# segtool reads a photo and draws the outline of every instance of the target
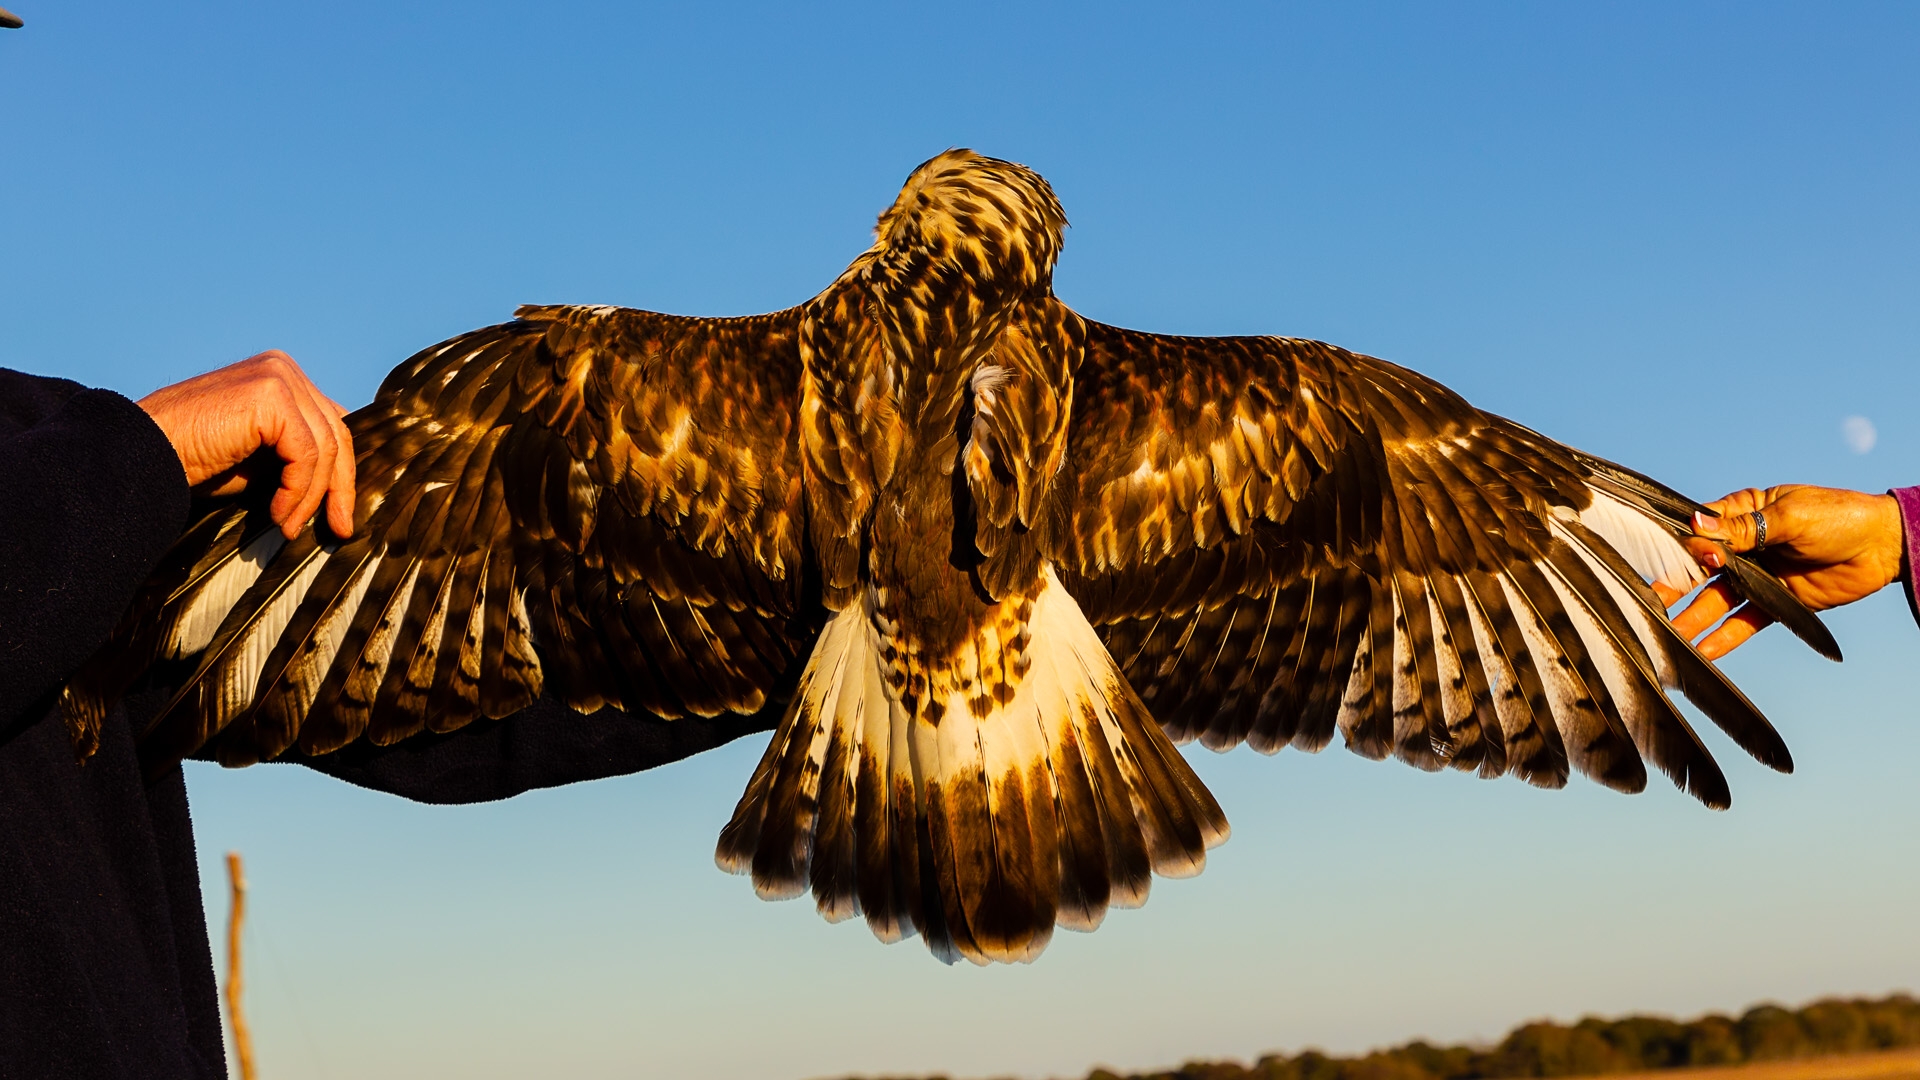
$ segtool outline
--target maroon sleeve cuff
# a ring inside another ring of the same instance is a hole
[[[1914,568],[1920,566],[1920,523],[1920,487],[1893,488],[1888,492],[1897,502],[1902,517],[1906,573],[1902,583],[1903,591],[1917,624],[1920,624],[1920,594],[1916,593],[1915,580],[1920,574],[1916,574]]]

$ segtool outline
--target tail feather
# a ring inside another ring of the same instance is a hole
[[[938,725],[917,724],[913,733],[915,750],[930,767],[924,769],[926,818],[938,894],[955,951],[964,956],[972,952],[1003,959],[1011,923],[1018,915],[1007,907],[1018,902],[999,873],[995,851],[990,781],[981,747],[982,725],[964,723],[951,710]]]
[[[823,735],[833,730],[821,722],[836,715],[847,662],[855,653],[853,638],[863,628],[843,617],[829,622],[803,674],[799,693],[775,733],[716,849],[716,862],[732,873],[752,873],[756,891],[765,899],[787,899],[799,895],[807,886],[812,850],[813,811],[811,790],[802,801],[801,784],[817,785],[820,765],[808,767],[817,741],[824,759]]]
[[[1106,835],[1108,831],[1082,749],[1085,742],[1078,729],[1081,715],[1066,692],[1052,656],[1037,657],[1032,676],[1035,680],[1035,721],[1045,743],[1046,765],[1057,829],[1055,849],[1059,864],[1055,916],[1058,925],[1084,932],[1098,928],[1113,893]]]
[[[904,710],[874,708],[870,703],[887,701],[877,665],[865,665],[861,695],[862,703],[856,747],[853,820],[851,828],[859,910],[865,914],[872,930],[882,941],[895,942],[915,932],[915,921],[905,913],[912,882],[902,859],[896,858],[895,822],[890,795],[892,789],[890,751],[897,727],[904,742]]]
[[[1046,746],[1032,712],[996,711],[979,721],[977,740],[985,779],[992,859],[990,885],[968,923],[978,928],[976,937],[993,942],[992,947],[1018,960],[1031,961],[1043,949],[1056,922],[1059,887],[1058,824]]]
[[[868,719],[863,686],[843,737],[828,738],[816,796],[817,818],[814,853],[810,867],[810,886],[822,915],[835,923],[860,913],[857,843],[854,831],[858,807],[857,768],[863,748],[862,732]],[[843,693],[844,688],[836,686],[834,693]]]
[[[880,634],[865,603],[851,606],[831,620],[806,668],[799,689],[719,842],[715,859],[724,870],[751,874],[760,896],[785,899],[808,887],[829,919],[863,913],[876,936],[889,941],[920,932],[936,955],[950,961],[1031,961],[1045,948],[1056,925],[1085,930],[1098,925],[1108,907],[1143,903],[1153,873],[1179,877],[1200,872],[1208,849],[1227,838],[1225,816],[1122,678],[1086,618],[1048,571],[1033,605],[1017,686],[1002,698],[959,694],[914,716],[883,675]]]
[[[1134,803],[1095,705],[1083,698],[1070,699],[1075,734],[1083,747],[1092,791],[1104,841],[1109,877],[1109,903],[1116,908],[1135,908],[1145,904],[1151,880],[1151,859],[1144,834],[1137,822]]]

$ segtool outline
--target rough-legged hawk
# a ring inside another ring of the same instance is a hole
[[[544,692],[582,713],[608,706],[664,718],[774,712],[779,726],[719,843],[718,861],[773,899],[811,890],[828,919],[862,914],[883,940],[921,934],[943,959],[1031,960],[1059,925],[1082,930],[1146,897],[1151,874],[1194,875],[1228,823],[1174,744],[1320,749],[1338,732],[1356,753],[1559,786],[1576,770],[1623,792],[1642,789],[1650,762],[1710,807],[1728,805],[1726,778],[1665,691],[1677,688],[1761,763],[1789,770],[1786,745],[1749,701],[1670,627],[1647,580],[1688,587],[1702,576],[1680,543],[1696,505],[1656,483],[1484,412],[1415,372],[1318,342],[1274,337],[1182,338],[1122,330],[1079,317],[1050,288],[1066,218],[1047,183],[1025,167],[954,150],[919,167],[877,225],[877,241],[820,295],[787,311],[738,319],[684,318],[610,307],[539,307],[419,353],[349,420],[358,453],[357,533],[345,543],[311,529],[289,543],[257,509],[220,507],[190,529],[64,702],[78,738],[154,663],[187,663],[192,675],[143,735],[152,761],[206,751],[231,766],[450,729],[525,708]],[[1730,570],[1747,594],[1830,654],[1832,638],[1762,570],[1738,558]]]

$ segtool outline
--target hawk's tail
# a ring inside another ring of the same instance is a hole
[[[1026,672],[1010,695],[962,696],[912,717],[883,677],[879,638],[864,604],[852,605],[831,620],[811,656],[798,691],[719,842],[716,861],[729,872],[750,873],[762,898],[787,899],[810,887],[823,915],[833,921],[864,913],[875,934],[888,942],[919,932],[942,960],[1029,961],[1043,951],[1055,924],[1089,931],[1111,906],[1137,906],[1146,899],[1151,873],[1185,877],[1201,871],[1207,849],[1225,840],[1228,829],[1219,807],[1128,686],[1081,611],[1049,570],[1027,621]]]

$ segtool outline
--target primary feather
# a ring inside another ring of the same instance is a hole
[[[1650,764],[1710,807],[1730,803],[1727,779],[1667,692],[1677,689],[1765,765],[1790,770],[1787,747],[1755,707],[1671,628],[1648,580],[1686,590],[1703,580],[1681,543],[1697,505],[1650,480],[1480,410],[1415,372],[1318,342],[1273,337],[1181,338],[1119,329],[1081,318],[1051,293],[1065,217],[1046,182],[1022,166],[952,150],[917,168],[864,253],[820,295],[791,310],[745,319],[691,319],[618,308],[540,307],[424,351],[394,370],[370,405],[350,416],[360,481],[354,536],[281,539],[258,507],[222,506],[182,537],[109,643],[62,697],[78,746],[149,668],[186,665],[175,695],[142,736],[150,762],[207,752],[229,765],[401,740],[513,714],[544,693],[583,713],[609,705],[662,719],[785,710],[716,852],[768,899],[809,892],[829,920],[861,915],[884,941],[920,934],[942,959],[1032,960],[1057,926],[1092,930],[1110,907],[1143,903],[1152,876],[1197,874],[1227,822],[1174,743],[1319,750],[1338,732],[1356,753],[1558,787],[1575,771],[1623,791],[1641,790]],[[1734,583],[1816,646],[1838,656],[1822,625],[1759,567],[1741,562]]]

